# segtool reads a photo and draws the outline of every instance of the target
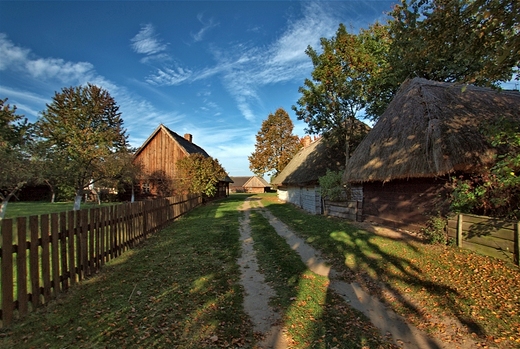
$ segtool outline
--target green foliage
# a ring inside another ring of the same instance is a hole
[[[61,93],[56,93],[52,101],[42,113],[37,124],[43,147],[52,150],[52,156],[43,159],[58,161],[60,165],[58,169],[52,168],[47,177],[59,178],[58,182],[74,186],[76,193],[76,197],[80,197],[85,189],[91,184],[106,179],[112,179],[120,176],[124,162],[119,161],[123,154],[128,152],[126,132],[123,127],[123,122],[119,108],[113,99],[107,91],[94,85],[89,84],[85,86],[63,88]]]
[[[212,157],[206,157],[201,154],[195,153],[181,159],[176,164],[179,178],[180,188],[193,193],[203,193],[208,196],[211,197],[215,195],[217,191],[217,186],[218,182],[224,179],[226,175],[224,168],[220,164],[217,159],[213,159]]]
[[[343,171],[332,171],[329,169],[327,169],[326,175],[319,177],[318,179],[320,187],[320,193],[323,198],[327,198],[332,201],[342,201],[345,197],[345,190],[342,184]]]
[[[395,73],[399,75],[401,80],[406,77],[417,76],[439,81],[464,82],[480,85],[491,85],[498,81],[506,81],[512,78],[514,67],[518,68],[519,60],[518,51],[520,47],[519,31],[520,9],[517,1],[513,0],[409,0],[397,5],[391,13],[394,19],[390,23],[393,42],[390,58]]]
[[[0,221],[5,213],[5,207],[10,198],[24,185],[33,177],[33,172],[30,165],[30,151],[31,133],[31,126],[23,116],[16,114],[16,106],[12,107],[6,103],[7,99],[0,99],[0,203]]]
[[[379,66],[371,51],[375,50],[374,41],[368,40],[369,35],[359,36],[347,32],[344,25],[340,24],[335,36],[330,39],[321,38],[321,53],[309,46],[306,51],[307,55],[311,58],[314,68],[311,74],[312,78],[304,80],[304,86],[298,89],[302,96],[297,102],[297,106],[292,107],[296,114],[298,119],[307,123],[306,132],[310,134],[321,134],[335,143],[344,142],[346,149],[346,160],[350,157],[350,142],[353,135],[357,113],[364,108],[367,100],[367,90],[370,77],[378,72]]]
[[[513,120],[501,119],[483,126],[482,132],[487,138],[489,142],[496,150],[496,162],[491,168],[484,168],[477,174],[469,176],[461,176],[452,180],[452,200],[451,209],[456,212],[481,214],[514,219],[520,219],[520,125]]]
[[[301,147],[298,136],[292,134],[294,126],[288,114],[283,108],[278,108],[274,114],[269,114],[268,118],[262,122],[262,126],[256,136],[255,150],[248,158],[250,165],[249,167],[255,175],[262,177],[267,173],[271,173],[273,177],[281,172]]]
[[[439,244],[446,245],[448,242],[448,238],[446,230],[446,226],[447,222],[445,218],[439,215],[430,217],[426,224],[426,226],[419,231],[427,240],[431,244]]]

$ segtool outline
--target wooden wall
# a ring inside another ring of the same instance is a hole
[[[162,170],[168,175],[172,176],[176,171],[175,163],[186,155],[184,151],[162,128],[149,142],[145,148],[140,152],[134,161],[141,163],[145,174],[149,175],[156,171]]]
[[[428,219],[430,214],[436,214],[439,210],[442,214],[447,210],[446,201],[446,190],[444,189],[445,179],[424,178],[423,179],[396,180],[385,183],[379,182],[363,183],[364,200],[363,205],[363,215],[365,220],[374,222],[412,231],[417,231],[424,226]]]
[[[164,195],[172,195],[175,193],[159,193],[159,185],[155,182],[167,180],[173,184],[177,170],[176,167],[176,162],[186,156],[185,151],[172,138],[166,131],[160,129],[148,143],[145,148],[141,150],[134,160],[135,163],[140,163],[143,167],[143,173],[145,177],[138,182],[150,182],[150,192],[148,195],[139,191],[142,183],[138,183],[137,194],[135,195],[139,198],[150,196],[154,197]],[[163,172],[164,177],[160,177],[154,178],[153,174]]]

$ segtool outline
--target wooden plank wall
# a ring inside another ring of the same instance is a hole
[[[516,222],[508,220],[489,217],[466,214],[448,216],[447,234],[456,240],[458,246],[464,248],[486,255],[513,262],[520,266],[519,255],[519,238],[520,222]]]
[[[148,201],[143,201],[98,208],[11,219],[1,220],[1,231],[0,264],[1,268],[0,301],[1,307],[0,311],[1,327],[8,326],[17,318],[23,318],[29,312],[47,303],[72,285],[85,279],[94,274],[107,262],[117,257],[138,244],[168,223],[201,204],[203,198],[199,195],[185,195]]]

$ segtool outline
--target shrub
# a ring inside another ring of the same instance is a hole
[[[446,230],[446,219],[439,215],[431,216],[427,222],[425,227],[421,229],[420,233],[425,237],[430,244],[441,244],[446,245],[448,242],[448,238]]]
[[[327,169],[326,175],[319,177],[318,179],[320,187],[320,193],[325,199],[325,197],[332,201],[339,201],[345,198],[345,190],[342,185],[342,181],[343,171],[332,171],[329,169]]]

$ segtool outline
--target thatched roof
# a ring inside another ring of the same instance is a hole
[[[344,155],[344,150],[340,149],[336,146],[330,146],[325,139],[321,138],[300,150],[292,159],[282,172],[271,181],[273,185],[287,185],[304,186],[318,183],[318,178],[326,174],[326,170],[329,169],[336,171],[344,169],[345,160]]]
[[[473,172],[484,166],[492,164],[494,151],[479,131],[484,122],[503,117],[510,118],[520,122],[520,93],[516,91],[497,91],[490,89],[464,85],[429,81],[424,79],[416,78],[405,82],[371,131],[352,154],[344,179],[352,182],[387,181],[394,179],[419,178],[440,176],[458,171]]]

